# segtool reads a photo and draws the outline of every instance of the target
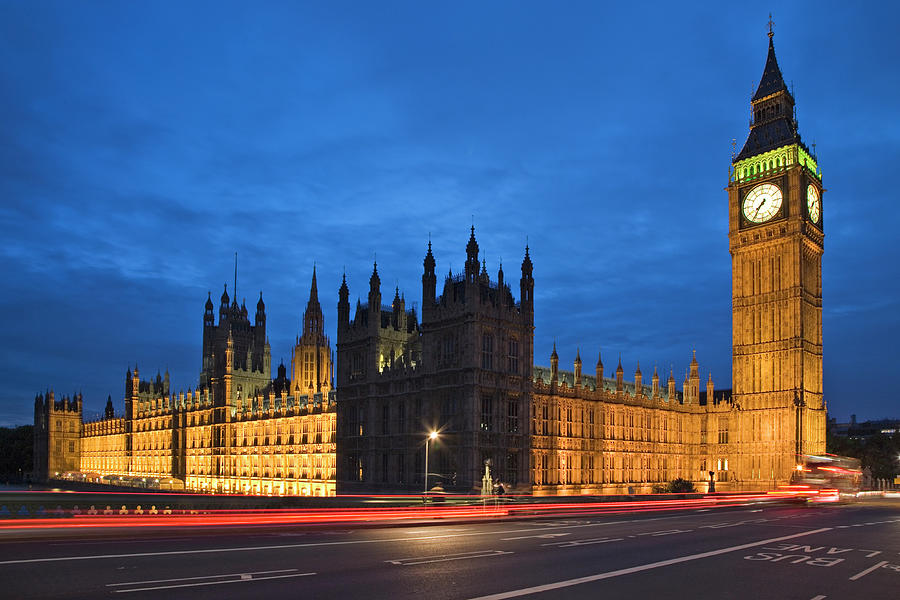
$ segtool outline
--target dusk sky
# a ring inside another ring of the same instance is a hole
[[[620,357],[629,380],[639,360],[646,381],[657,364],[664,379],[672,367],[679,387],[695,347],[704,382],[710,369],[717,388],[731,387],[731,275],[726,188],[734,138],[739,151],[748,134],[749,106],[766,61],[768,10],[773,12],[778,63],[796,98],[800,132],[808,146],[815,142],[825,188],[824,329],[825,400],[837,420],[900,417],[893,382],[900,336],[897,186],[890,180],[900,161],[900,50],[897,5],[814,2],[753,3],[437,2],[29,2],[0,1],[0,252],[3,264],[0,426],[32,422],[34,395],[52,387],[58,395],[84,392],[86,418],[96,417],[110,394],[121,411],[125,371],[137,363],[144,378],[169,368],[174,390],[196,387],[200,366],[203,305],[210,290],[216,303],[226,281],[231,294],[235,251],[239,257],[237,293],[252,312],[261,289],[266,303],[273,365],[288,361],[308,295],[314,262],[327,331],[335,347],[337,290],[345,269],[352,300],[365,297],[375,254],[386,300],[398,285],[409,303],[421,304],[422,263],[430,233],[439,275],[462,270],[471,224],[493,279],[501,260],[515,293],[527,239],[535,267],[535,362],[546,366],[555,339],[562,367],[570,369],[578,346],[589,374],[601,349],[608,373]]]

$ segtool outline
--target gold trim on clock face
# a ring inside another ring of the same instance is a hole
[[[763,223],[773,218],[778,212],[782,206],[783,198],[782,192],[775,184],[765,183],[757,186],[750,190],[744,199],[742,206],[743,214],[750,222],[757,223]]]
[[[820,214],[820,198],[818,190],[814,185],[810,184],[809,183],[807,191],[807,204],[809,216],[812,222],[816,224],[819,222]]]

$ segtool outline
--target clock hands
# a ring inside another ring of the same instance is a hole
[[[755,211],[754,215],[754,219],[756,219],[758,215],[759,212],[766,202],[766,198],[764,197],[760,202]]]

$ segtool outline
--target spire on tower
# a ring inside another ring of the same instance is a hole
[[[310,292],[310,302],[314,302],[318,303],[317,287],[316,266],[314,262]]]

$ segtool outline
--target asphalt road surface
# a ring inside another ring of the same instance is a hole
[[[558,520],[501,521],[408,527],[322,529],[294,526],[276,528],[158,529],[130,528],[99,532],[45,531],[38,537],[0,536],[0,598],[284,598],[335,599],[361,598],[422,599],[583,598],[598,599],[673,598],[822,600],[900,598],[900,500],[869,500],[850,505],[747,507],[673,513],[647,513]]]

